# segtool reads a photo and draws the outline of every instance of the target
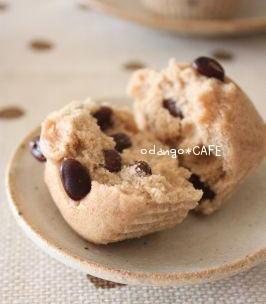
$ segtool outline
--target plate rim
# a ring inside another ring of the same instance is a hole
[[[187,19],[169,19],[169,18],[151,13],[149,17],[145,18],[145,16],[137,16],[118,6],[112,5],[102,0],[85,0],[91,8],[106,14],[118,17],[122,19],[140,24],[155,29],[164,30],[186,35],[203,36],[209,36],[220,35],[218,36],[260,32],[266,32],[266,17],[261,16],[255,17],[248,17],[222,20],[218,19],[207,20]]]
[[[16,164],[16,159],[20,154],[23,147],[28,144],[29,140],[35,136],[41,127],[36,127],[25,136],[19,143],[13,152],[6,168],[5,177],[5,185],[9,208],[10,208],[18,224],[29,238],[41,249],[49,255],[64,264],[81,272],[87,273],[100,278],[124,284],[139,285],[162,286],[178,286],[192,284],[196,284],[213,281],[231,276],[248,269],[266,260],[266,247],[259,249],[255,252],[247,255],[243,258],[230,263],[226,263],[220,266],[194,272],[156,272],[134,271],[126,270],[119,268],[111,267],[88,259],[84,259],[76,255],[66,248],[62,248],[55,243],[44,236],[38,230],[23,213],[19,212],[19,201],[14,190],[13,177],[14,164]]]

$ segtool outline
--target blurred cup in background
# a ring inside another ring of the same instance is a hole
[[[223,19],[230,18],[234,17],[237,13],[243,1],[241,0],[142,0],[145,7],[151,11],[166,16],[187,19]]]

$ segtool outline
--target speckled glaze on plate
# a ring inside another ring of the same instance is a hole
[[[63,263],[80,271],[104,279],[126,284],[152,285],[163,286],[190,284],[211,281],[226,277],[247,269],[266,259],[266,161],[253,176],[249,177],[233,196],[230,203],[221,210],[211,216],[207,217],[190,214],[186,220],[175,228],[138,239],[120,242],[115,244],[104,246],[93,245],[79,237],[65,222],[54,204],[44,183],[43,178],[44,164],[36,161],[31,155],[28,148],[29,141],[41,132],[39,128],[29,134],[18,146],[8,166],[6,176],[6,185],[10,206],[17,221],[27,235],[43,250]]]
[[[108,14],[130,21],[138,23],[142,25],[157,29],[169,31],[184,35],[203,36],[223,36],[262,32],[266,32],[266,5],[264,0],[256,0],[252,1],[252,5],[243,8],[235,18],[222,20],[222,19],[203,20],[191,19],[185,19],[173,18],[166,16],[156,14],[145,8],[141,0],[84,0],[85,4],[87,2],[91,7]]]

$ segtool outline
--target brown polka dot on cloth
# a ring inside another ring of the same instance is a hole
[[[105,280],[92,276],[88,274],[87,277],[90,282],[97,288],[104,289],[110,289],[125,286],[125,284],[116,283],[114,282]]]
[[[54,47],[53,43],[47,40],[43,39],[35,39],[31,41],[29,45],[32,50],[37,51],[45,51],[50,50]]]
[[[147,67],[146,66],[145,64],[140,61],[136,60],[132,60],[127,62],[122,65],[123,69],[127,70],[128,71],[132,71],[137,70],[143,68]]]
[[[0,13],[4,11],[8,8],[8,4],[4,2],[1,2],[0,0]]]
[[[217,59],[220,60],[228,60],[228,61],[233,59],[234,58],[234,54],[232,52],[225,50],[221,49],[217,49],[212,52],[212,56]]]
[[[84,10],[90,10],[90,7],[88,3],[80,1],[80,2],[77,3],[79,9]]]
[[[25,114],[24,110],[18,107],[14,106],[10,106],[8,107],[4,107],[0,108],[0,119],[14,119],[19,118]]]

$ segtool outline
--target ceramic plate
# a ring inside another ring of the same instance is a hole
[[[229,203],[220,211],[211,216],[207,217],[190,214],[186,220],[175,228],[138,239],[120,242],[115,244],[104,246],[94,245],[82,239],[64,221],[51,198],[43,180],[44,164],[36,161],[31,155],[28,148],[29,141],[40,133],[40,128],[32,132],[20,143],[11,160],[7,170],[6,183],[10,206],[19,224],[29,237],[43,250],[63,263],[78,270],[104,279],[127,284],[158,285],[176,285],[216,280],[240,272],[266,259],[266,163],[263,164],[258,172],[247,180],[231,199]]]
[[[266,2],[263,0],[256,0],[252,1],[252,7],[244,8],[234,19],[220,20],[204,20],[180,19],[162,16],[155,14],[151,12],[143,6],[141,0],[82,0],[88,3],[91,7],[108,14],[112,15],[147,26],[162,30],[166,30],[182,34],[213,36],[224,35],[233,35],[247,33],[266,31]]]

